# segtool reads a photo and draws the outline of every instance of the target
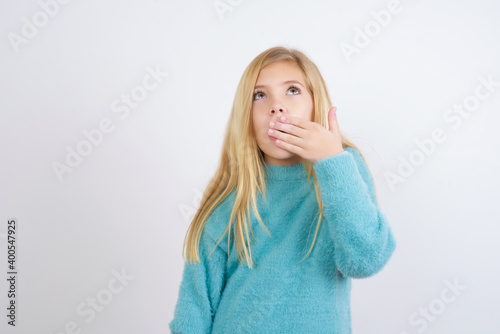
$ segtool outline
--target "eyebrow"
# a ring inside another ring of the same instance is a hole
[[[295,80],[289,80],[284,82],[283,81],[282,85],[290,84],[291,83],[295,83],[301,85],[303,87],[304,87],[299,81]],[[268,87],[265,85],[256,85],[254,88],[254,89]]]

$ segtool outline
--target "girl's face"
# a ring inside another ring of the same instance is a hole
[[[306,86],[302,71],[296,63],[291,61],[280,61],[267,66],[261,69],[255,85],[251,112],[257,144],[264,153],[265,161],[270,164],[286,166],[298,163],[300,162],[300,157],[294,153],[292,153],[279,147],[275,143],[275,138],[268,135],[269,125],[271,121],[277,123],[282,115],[290,115],[301,118],[305,120],[313,121],[314,112],[313,109],[313,99]]]

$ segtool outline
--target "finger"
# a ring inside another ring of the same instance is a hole
[[[284,141],[280,139],[277,139],[275,142],[277,146],[288,151],[292,153],[294,153],[300,156],[302,156],[304,149],[300,147],[290,143]]]
[[[336,112],[337,111],[337,107],[332,107],[329,112],[328,114],[329,130],[331,132],[335,133],[339,133],[339,129]]]
[[[280,117],[279,121],[283,123],[295,125],[296,126],[303,129],[308,129],[310,128],[310,124],[311,122],[295,116],[287,115],[288,116],[284,116]]]
[[[286,123],[279,121],[274,123],[274,125],[270,124],[270,128],[277,130],[282,131],[289,134],[302,138],[305,136],[307,130],[290,123]]]
[[[277,138],[276,143],[278,143],[278,140],[296,146],[302,147],[303,140],[299,137],[273,129],[268,129],[268,134],[276,138]]]

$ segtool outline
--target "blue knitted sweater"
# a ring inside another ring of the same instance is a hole
[[[208,259],[209,254],[226,229],[234,200],[234,192],[223,201],[212,213],[206,223],[199,245],[200,263],[189,265],[185,263],[173,320],[169,324],[172,333],[226,333],[230,334],[247,333],[315,333],[351,333],[350,295],[352,278],[364,278],[374,275],[385,266],[395,249],[396,243],[384,214],[380,211],[374,194],[373,181],[359,152],[347,146],[342,153],[317,161],[313,166],[319,184],[324,207],[323,218],[313,250],[307,259],[299,264],[311,245],[316,229],[319,209],[312,180],[308,184],[307,173],[302,163],[287,166],[265,165],[266,179],[266,201],[259,195],[257,199],[259,214],[272,237],[268,236],[256,219],[252,211],[251,223],[254,234],[251,238],[251,254],[255,266],[250,270],[246,264],[238,263],[232,234],[229,258],[227,251],[227,233]]]

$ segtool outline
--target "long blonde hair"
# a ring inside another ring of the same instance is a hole
[[[248,224],[253,235],[250,219],[250,205],[256,218],[267,234],[271,236],[261,219],[256,204],[256,195],[260,190],[265,200],[265,182],[263,153],[258,146],[255,139],[251,114],[254,88],[261,69],[276,62],[285,61],[295,62],[303,72],[307,87],[313,98],[314,108],[314,121],[328,129],[328,112],[332,105],[328,94],[326,85],[316,65],[304,54],[298,50],[277,46],[264,51],[255,58],[246,68],[241,78],[237,88],[230,116],[227,125],[218,169],[210,181],[204,192],[200,205],[189,227],[184,240],[184,257],[187,263],[200,263],[198,252],[199,242],[203,229],[208,217],[223,200],[235,190],[235,200],[226,230],[214,248],[220,243],[226,233],[228,233],[228,258],[231,235],[231,225],[236,216],[234,231],[236,241],[235,247],[240,264],[244,257],[250,269],[254,266],[251,254]],[[323,215],[323,205],[321,199],[319,186],[317,182],[312,164],[306,160],[300,159],[308,173],[308,180],[312,177],[319,207],[319,217],[314,238],[311,247],[301,262],[308,257],[314,246]],[[356,146],[341,134],[341,138],[343,147],[350,147],[360,151]]]

